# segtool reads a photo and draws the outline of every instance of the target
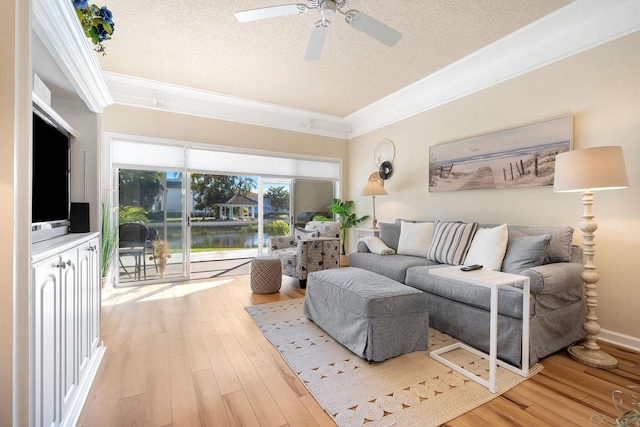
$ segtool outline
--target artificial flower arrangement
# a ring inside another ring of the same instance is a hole
[[[112,13],[106,6],[100,8],[94,4],[89,5],[87,0],[73,0],[73,4],[85,35],[92,40],[92,42],[95,46],[94,50],[105,55],[106,53],[105,48],[102,43],[107,40],[110,40],[114,30],[114,25]]]
[[[165,277],[165,271],[167,263],[167,259],[172,257],[170,256],[168,242],[165,240],[155,240],[153,242],[154,254],[148,258],[152,261],[157,260],[158,265],[161,277]]]

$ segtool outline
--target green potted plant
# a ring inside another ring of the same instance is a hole
[[[101,270],[102,286],[104,286],[117,250],[118,248],[118,237],[117,222],[113,220],[113,211],[110,193],[106,190],[103,193],[102,201],[101,236],[102,240],[101,253]]]
[[[348,258],[346,254],[345,247],[347,233],[349,229],[366,220],[369,216],[367,215],[357,218],[356,214],[352,211],[354,207],[354,203],[351,199],[343,202],[338,198],[333,198],[332,203],[329,207],[330,211],[338,216],[338,220],[341,225],[341,260],[340,262],[341,266],[348,265]]]

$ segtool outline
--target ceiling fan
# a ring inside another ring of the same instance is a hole
[[[290,4],[253,9],[234,13],[239,22],[248,22],[283,16],[302,14],[311,10],[318,11],[322,18],[313,27],[305,56],[305,61],[314,61],[320,58],[326,36],[332,17],[337,14],[343,17],[344,21],[348,24],[390,47],[396,44],[401,39],[402,34],[371,17],[356,10],[347,10],[350,0],[308,0],[308,6],[303,4]]]

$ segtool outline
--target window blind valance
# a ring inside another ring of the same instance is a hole
[[[145,169],[155,169],[160,168],[199,173],[232,174],[270,176],[297,178],[311,178],[333,180],[340,180],[340,165],[338,161],[288,158],[268,155],[229,152],[190,147],[182,145],[158,144],[117,139],[112,139],[112,163],[114,167],[132,169],[138,168]]]

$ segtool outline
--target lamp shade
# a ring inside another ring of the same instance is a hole
[[[555,163],[554,192],[582,192],[586,190],[600,190],[624,188],[628,187],[628,182],[622,149],[620,146],[607,146],[575,150],[562,153],[556,156]]]
[[[362,195],[365,196],[371,196],[388,195],[388,194],[384,188],[375,180],[369,180],[365,186],[362,191]]]

